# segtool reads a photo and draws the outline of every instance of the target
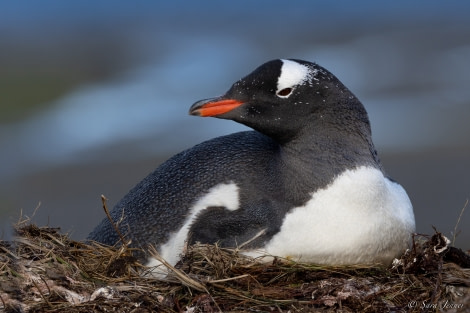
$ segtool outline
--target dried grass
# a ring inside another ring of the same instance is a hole
[[[375,266],[347,266],[337,267],[298,263],[287,260],[277,259],[270,263],[262,263],[241,254],[239,250],[221,248],[216,245],[197,245],[189,247],[181,262],[174,267],[167,265],[170,274],[164,279],[148,276],[149,269],[138,263],[132,255],[133,250],[125,246],[116,248],[93,243],[77,242],[60,233],[58,229],[47,227],[39,227],[22,220],[16,227],[17,237],[11,242],[0,241],[0,309],[6,312],[217,312],[388,312],[470,312],[470,257],[458,249],[450,247],[444,236],[437,232],[432,236],[416,236],[413,249],[407,252],[390,268]],[[152,249],[151,254],[158,258],[158,253]]]

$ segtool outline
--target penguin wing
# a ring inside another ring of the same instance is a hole
[[[255,131],[247,131],[216,138],[197,145],[174,156],[165,162],[133,188],[110,212],[113,221],[124,236],[132,241],[132,246],[146,249],[150,244],[160,246],[169,243],[182,228],[190,228],[191,241],[214,242],[220,241],[228,244],[233,235],[239,240],[244,240],[263,227],[263,221],[267,218],[258,213],[250,213],[260,217],[253,219],[249,212],[257,209],[235,206],[233,199],[227,198],[227,193],[234,185],[239,186],[246,175],[265,166],[272,150],[278,146],[269,138]],[[120,239],[109,219],[105,219],[89,234],[88,239],[111,245],[116,244]],[[207,201],[210,197],[201,202],[207,195],[217,194],[217,190],[223,201]]]

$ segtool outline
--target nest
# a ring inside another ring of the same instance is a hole
[[[449,246],[449,240],[438,232],[431,236],[415,236],[413,247],[408,251],[389,268],[377,266],[348,266],[336,267],[299,263],[276,258],[270,263],[262,263],[241,254],[239,250],[221,248],[216,245],[191,245],[176,267],[167,264],[169,276],[159,278],[148,275],[150,269],[140,264],[133,256],[133,250],[125,246],[115,248],[94,243],[85,243],[72,240],[55,228],[37,226],[24,220],[16,226],[17,237],[11,242],[0,241],[0,309],[6,312],[195,312],[437,312],[470,312],[470,256],[461,250]],[[154,257],[159,258],[158,254],[153,250]]]

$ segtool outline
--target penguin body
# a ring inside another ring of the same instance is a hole
[[[176,155],[164,163],[137,185],[112,209],[111,216],[124,235],[132,240],[132,245],[144,249],[153,244],[164,258],[173,265],[177,262],[187,243],[217,243],[224,247],[244,246],[246,253],[255,256],[267,254],[309,262],[328,264],[389,263],[407,248],[415,226],[412,206],[404,189],[386,176],[371,139],[370,125],[366,111],[357,98],[329,72],[316,64],[299,60],[274,60],[264,64],[234,84],[224,96],[195,102],[189,114],[230,119],[252,127],[254,131],[241,132],[209,140]],[[89,239],[112,245],[118,242],[119,238],[110,222],[105,218],[90,235]],[[146,254],[140,253],[138,257],[153,264]]]

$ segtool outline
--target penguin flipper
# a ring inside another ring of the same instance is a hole
[[[218,243],[221,247],[236,248],[242,245],[247,248],[260,248],[275,231],[272,226],[268,227],[272,223],[268,223],[269,214],[261,214],[259,212],[267,213],[267,210],[242,210],[231,211],[222,206],[208,207],[202,212],[198,216],[190,228],[190,232],[188,240],[190,244],[198,243],[211,244]]]

